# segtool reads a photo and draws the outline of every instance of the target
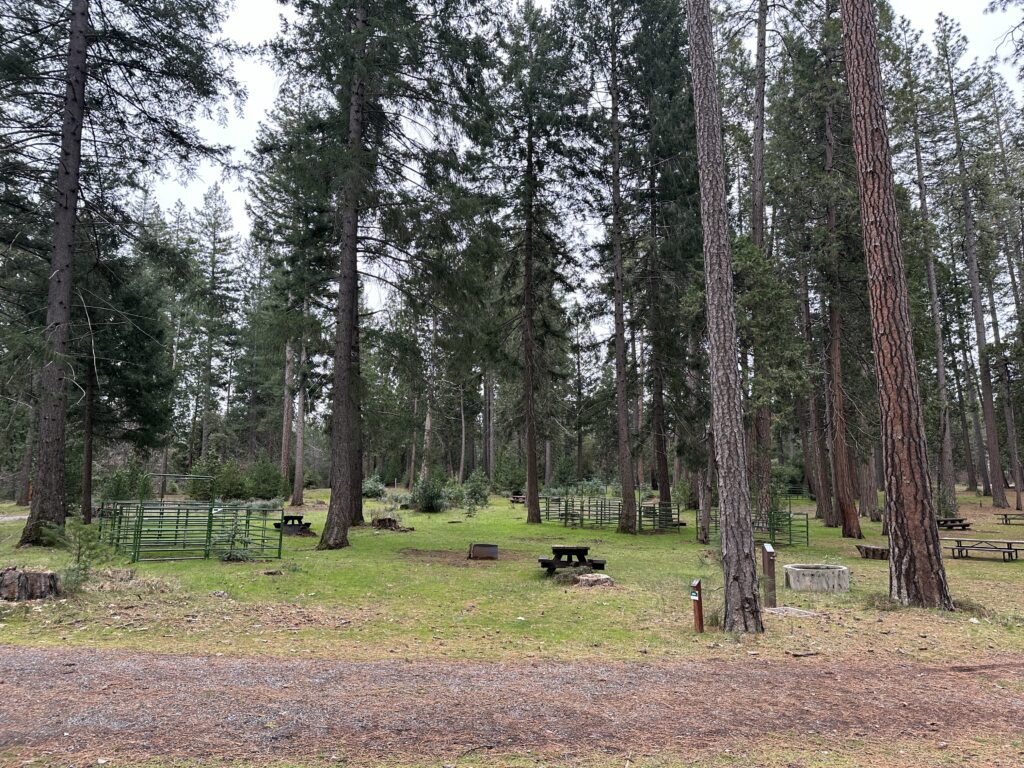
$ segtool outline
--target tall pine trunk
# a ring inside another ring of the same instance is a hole
[[[931,223],[923,161],[920,130],[920,119],[916,91],[910,95],[914,99],[912,121],[920,216],[924,226],[926,271],[936,347],[936,362],[939,415],[939,464],[938,469],[939,491],[937,505],[939,514],[945,517],[957,515],[952,438],[945,356],[945,346],[936,275],[934,255],[931,246]]]
[[[418,396],[414,396],[413,401],[412,417],[414,425],[409,450],[406,481],[407,488],[411,490],[415,484],[416,470],[417,465],[416,460],[419,437],[418,428],[418,414],[419,400]]]
[[[302,506],[304,502],[304,442],[307,396],[306,390],[307,384],[306,380],[307,348],[304,340],[300,347],[299,368],[297,378],[297,397],[295,419],[295,448],[294,471],[291,500],[292,506]]]
[[[542,523],[539,500],[538,455],[537,451],[536,392],[537,388],[535,322],[536,303],[534,266],[536,242],[535,221],[535,198],[538,185],[535,152],[534,120],[531,113],[527,118],[525,158],[524,199],[523,267],[522,301],[523,309],[522,331],[523,341],[523,389],[526,474],[527,524],[538,524]]]
[[[621,181],[621,144],[619,114],[620,106],[618,48],[618,30],[612,32],[612,43],[610,47],[610,64],[609,93],[611,105],[610,121],[611,143],[611,240],[613,284],[614,340],[618,472],[622,489],[622,498],[617,530],[621,533],[637,533],[637,518],[633,462],[631,452],[627,382],[628,371],[627,366],[625,316],[625,284],[623,244],[623,223]]]
[[[816,506],[816,518],[831,521],[834,514],[831,479],[827,447],[826,432],[819,403],[818,392],[820,388],[812,384],[808,397],[808,426],[809,436],[812,441],[815,466],[815,478],[818,492],[815,498]],[[822,367],[815,354],[810,307],[810,293],[806,268],[802,267],[800,275],[801,289],[801,308],[803,333],[808,352],[808,363],[810,371],[820,371]]]
[[[689,25],[701,200],[713,424],[719,495],[719,524],[721,534],[725,592],[724,627],[726,631],[763,631],[754,552],[741,389],[739,374],[731,249],[726,198],[725,167],[710,4],[708,0],[689,0]]]
[[[359,396],[358,281],[357,261],[358,257],[359,206],[361,194],[361,174],[354,168],[342,176],[346,179],[339,206],[340,243],[336,341],[335,345],[330,445],[331,449],[331,495],[327,518],[318,548],[335,549],[348,546],[348,527],[362,519],[362,480]],[[360,41],[349,92],[347,151],[349,162],[354,166],[360,165],[363,146],[365,91],[361,63],[365,56],[367,13],[365,5],[359,1],[354,12],[354,31]]]
[[[1007,439],[1009,445],[1015,495],[1015,509],[1022,510],[1022,486],[1024,482],[1019,452],[1015,414],[1013,408],[1008,362],[1002,350],[999,321],[992,282],[988,281],[987,289],[990,314],[995,345],[999,350],[999,360],[997,365],[1000,384],[1000,392],[1004,415]]]
[[[768,0],[758,0],[755,66],[754,127],[752,141],[751,186],[751,233],[754,246],[764,254],[766,247],[765,237],[766,219],[765,194],[765,128],[766,44],[768,8]],[[753,423],[753,468],[754,486],[757,496],[757,511],[759,517],[766,520],[772,505],[771,424],[771,414],[768,404],[761,402],[755,411]],[[767,367],[762,360],[764,350],[755,350],[754,378],[764,378]]]
[[[80,174],[87,59],[89,0],[72,0],[70,10],[70,27],[61,133],[61,153],[56,169],[56,198],[52,251],[49,271],[45,339],[45,356],[39,379],[39,451],[30,514],[20,539],[20,545],[43,544],[45,529],[48,525],[63,526],[66,517],[65,496],[66,379],[68,372],[67,358],[71,309],[71,287]]]
[[[291,455],[294,412],[294,352],[291,340],[287,340],[285,347],[285,358],[283,380],[282,421],[280,471],[285,483],[290,479]]]
[[[842,0],[844,41],[869,292],[873,343],[886,479],[886,509],[890,546],[890,596],[903,604],[952,609],[942,560],[929,475],[925,430],[913,344],[908,295],[887,129],[873,0]]]
[[[976,374],[973,363],[967,353],[968,343],[967,333],[962,324],[958,322],[958,328],[960,336],[960,349],[973,428],[976,453],[978,460],[977,466],[980,474],[982,496],[992,496],[992,490],[986,454],[986,444],[983,434],[979,414],[980,409]]]
[[[993,505],[997,508],[1008,508],[1007,502],[996,418],[985,322],[985,315],[982,299],[977,251],[977,238],[972,196],[967,175],[967,170],[955,83],[948,58],[945,63],[955,148],[955,156],[960,177],[959,181],[961,202],[963,211],[964,246],[975,326],[977,356],[978,360],[982,408],[985,424],[985,431]]]
[[[974,454],[971,445],[971,439],[967,413],[967,404],[965,400],[958,370],[954,358],[952,370],[954,385],[954,390],[956,395],[960,419],[960,425],[966,473],[967,489],[977,494],[979,491]]]
[[[854,497],[853,485],[850,481],[850,459],[845,396],[842,345],[843,324],[838,295],[839,245],[837,230],[837,211],[834,197],[829,193],[827,201],[826,219],[833,283],[828,312],[829,334],[829,349],[827,357],[829,369],[827,377],[832,450],[832,478],[838,521],[826,518],[826,525],[841,522],[843,538],[862,538]],[[830,180],[835,172],[834,163],[835,147],[834,114],[831,103],[826,107],[825,122],[825,173]],[[831,13],[827,4],[826,14]]]

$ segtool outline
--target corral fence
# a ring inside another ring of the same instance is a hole
[[[772,500],[766,513],[755,510],[752,516],[753,531],[755,540],[768,542],[775,546],[782,545],[809,545],[809,515],[806,509],[794,508],[794,500],[799,504],[805,498],[800,489],[780,488],[773,491]],[[711,510],[709,535],[713,541],[720,542],[719,508],[715,507]],[[696,524],[699,529],[699,510],[695,514]],[[756,500],[756,494],[752,494],[752,500]]]
[[[598,496],[571,497],[551,497],[545,496],[540,499],[544,520],[558,522],[567,527],[589,527],[600,528],[617,526],[623,500]],[[686,525],[681,516],[683,506],[667,502],[639,502],[637,510],[637,530],[670,530],[677,529]]]
[[[276,559],[282,557],[282,508],[269,508],[259,505],[232,505],[213,502],[165,501],[109,501],[101,504],[98,514],[102,540],[122,554],[128,555],[132,562],[166,560],[203,559],[245,560]]]

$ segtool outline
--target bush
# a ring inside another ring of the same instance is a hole
[[[106,478],[101,487],[101,498],[106,501],[125,500],[145,500],[152,497],[152,484],[150,475],[139,465],[134,463],[125,468],[118,469]]]
[[[477,469],[468,477],[463,486],[466,504],[474,508],[486,506],[489,499],[490,487],[490,483],[487,477],[481,470]]]
[[[278,496],[283,482],[282,476],[278,468],[268,459],[264,457],[253,464],[248,471],[246,481],[249,495],[253,498],[260,499],[272,499]]]
[[[413,507],[420,512],[429,513],[443,512],[447,507],[447,500],[444,484],[436,475],[432,475],[427,478],[419,480],[413,488],[411,499]]]
[[[190,475],[209,476],[214,480],[205,480],[193,479],[188,481],[187,490],[188,495],[191,499],[199,501],[209,501],[213,499],[216,476],[220,468],[216,461],[211,458],[204,458],[193,464],[189,471]]]
[[[445,485],[443,493],[444,495],[444,504],[445,508],[460,508],[464,506],[465,502],[465,493],[463,487],[452,479]]]
[[[61,589],[68,594],[78,592],[88,580],[94,566],[109,559],[112,553],[102,540],[99,525],[87,525],[78,517],[68,517],[63,528],[51,527],[46,530],[46,537],[51,543],[68,551],[72,559],[70,565],[60,572]]]
[[[606,494],[606,488],[602,481],[595,479],[589,479],[581,482],[576,486],[575,495],[587,497],[604,497]]]
[[[363,498],[374,499],[383,499],[386,495],[386,487],[378,475],[363,479],[362,486],[362,494]]]
[[[215,475],[213,485],[214,495],[218,498],[226,500],[236,500],[245,498],[247,494],[246,479],[239,465],[233,461],[228,461],[219,467]]]

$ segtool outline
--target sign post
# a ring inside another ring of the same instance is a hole
[[[704,624],[701,579],[692,580],[690,597],[693,607],[695,632],[699,633],[704,633]]]
[[[776,554],[773,546],[769,543],[764,543],[762,553],[762,561],[764,580],[764,599],[766,607],[773,608],[777,606],[776,585]]]

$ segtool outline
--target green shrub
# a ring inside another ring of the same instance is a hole
[[[487,505],[490,491],[490,483],[487,477],[481,470],[477,469],[468,477],[463,486],[466,504],[473,507],[482,507]]]
[[[213,478],[212,480],[190,479],[187,485],[187,494],[191,499],[201,501],[211,501],[214,497],[214,489],[216,481],[216,476],[220,469],[219,464],[211,457],[206,457],[193,464],[189,471],[190,476],[208,476]]]
[[[587,497],[604,497],[606,494],[606,487],[602,481],[595,479],[588,479],[577,484],[575,494],[576,495]]]
[[[102,541],[99,525],[86,525],[79,517],[68,517],[63,528],[48,527],[45,535],[49,542],[68,551],[71,556],[71,562],[60,574],[61,589],[66,593],[72,594],[80,590],[89,579],[94,566],[110,559],[111,555],[110,548]]]
[[[219,467],[215,475],[213,485],[214,495],[218,498],[226,500],[236,500],[245,498],[247,494],[246,478],[238,464],[233,461],[228,461]]]
[[[412,506],[420,512],[429,513],[443,512],[446,508],[447,499],[444,484],[436,475],[432,475],[427,478],[419,480],[414,487],[411,496]]]
[[[246,481],[249,496],[258,499],[271,499],[277,497],[282,487],[283,479],[279,469],[269,459],[265,457],[252,464],[248,471]]]
[[[444,497],[444,508],[460,508],[464,506],[465,502],[465,493],[463,487],[455,481],[451,480],[445,485],[443,493]]]
[[[386,493],[386,487],[378,475],[363,479],[362,486],[362,497],[372,499],[381,499],[385,497]]]

